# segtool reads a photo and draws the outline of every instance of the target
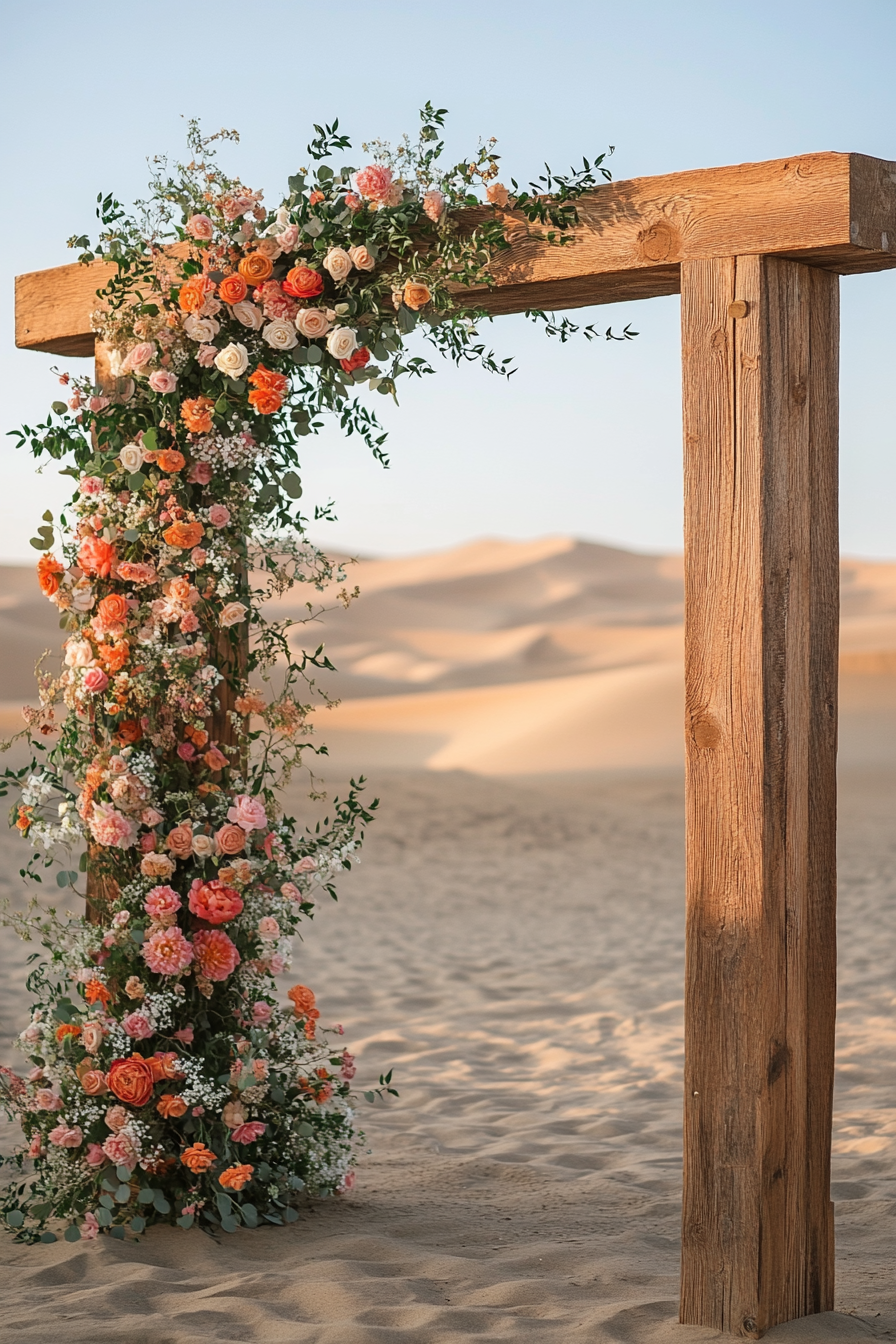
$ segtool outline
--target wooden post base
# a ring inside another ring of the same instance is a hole
[[[837,473],[838,281],[835,275],[780,258],[745,256],[682,263],[682,301],[686,526],[687,945],[684,1176],[681,1320],[757,1339],[773,1324],[833,1307],[833,1224],[829,1182],[835,1003],[835,792],[838,607]]]

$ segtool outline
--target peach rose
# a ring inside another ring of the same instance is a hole
[[[500,207],[506,207],[510,198],[507,190],[505,186],[499,182],[489,183],[486,189],[486,195],[489,202]]]
[[[371,271],[375,268],[376,262],[365,245],[359,244],[349,249],[349,255],[355,268],[361,271]]]
[[[164,1118],[179,1118],[186,1113],[187,1105],[179,1095],[167,1093],[161,1096],[156,1106],[157,1112]]]
[[[340,283],[346,279],[352,270],[352,257],[345,249],[338,247],[331,247],[321,263],[335,282]]]
[[[357,334],[351,327],[341,326],[333,329],[327,337],[327,351],[336,359],[341,360],[348,359],[358,347]]]
[[[95,1021],[89,1021],[82,1026],[81,1040],[85,1050],[92,1056],[100,1047],[104,1037],[104,1030],[100,1023]]]
[[[151,852],[145,855],[141,861],[140,867],[142,875],[153,878],[168,878],[173,874],[175,867],[174,863],[167,855]]]
[[[248,613],[248,608],[241,602],[235,601],[226,604],[222,609],[220,614],[219,621],[220,625],[225,628],[241,623],[245,620]]]
[[[78,1076],[85,1094],[92,1096],[104,1095],[108,1090],[105,1074],[100,1069],[89,1068],[82,1071],[78,1069]]]
[[[225,824],[216,832],[215,839],[218,853],[222,855],[236,855],[244,849],[246,840],[246,833],[239,825]]]
[[[402,294],[404,305],[414,311],[420,311],[431,299],[431,292],[427,285],[419,281],[408,280],[405,284]]]
[[[423,200],[423,211],[433,223],[438,223],[445,206],[445,198],[440,189],[432,188],[424,193]]]
[[[264,315],[261,309],[251,302],[243,301],[233,305],[232,311],[233,315],[243,326],[258,331],[264,323]]]
[[[187,823],[181,823],[169,832],[166,842],[166,847],[175,857],[186,860],[192,855],[193,837],[192,827]]]
[[[393,177],[392,171],[384,165],[374,164],[367,167],[356,174],[354,184],[356,190],[363,198],[378,202],[385,202],[389,197],[392,189]]]
[[[237,891],[217,879],[205,882],[201,879],[194,879],[188,897],[189,908],[192,913],[207,923],[218,925],[231,920],[242,912],[243,902]]]
[[[247,1117],[241,1100],[229,1101],[224,1107],[221,1118],[224,1124],[231,1129],[236,1129],[246,1121]]]
[[[209,217],[203,214],[199,214],[191,217],[187,222],[185,227],[187,232],[195,239],[203,241],[210,241],[213,235],[213,227],[212,222]]]
[[[295,320],[295,325],[300,334],[311,340],[318,339],[326,335],[330,329],[331,323],[324,310],[312,308],[298,310]]]

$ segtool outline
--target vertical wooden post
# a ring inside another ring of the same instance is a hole
[[[838,280],[835,275],[780,258],[745,256],[682,263],[682,302],[685,475],[687,826],[687,925],[684,1173],[681,1320],[755,1338],[780,1321],[832,1308],[833,1302],[833,1227],[829,1179],[835,1000],[835,799],[838,572],[837,500]]]

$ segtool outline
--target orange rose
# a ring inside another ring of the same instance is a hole
[[[271,276],[273,271],[273,265],[270,259],[256,252],[242,258],[238,267],[239,274],[247,281],[256,285],[261,284]]]
[[[64,566],[50,554],[43,554],[37,565],[38,578],[40,587],[45,596],[51,597],[58,591],[60,584],[59,575],[64,572]]]
[[[130,651],[129,644],[125,639],[114,645],[99,644],[97,652],[108,672],[113,673],[119,672],[127,661]]]
[[[135,744],[141,740],[143,736],[142,728],[137,720],[125,720],[119,724],[114,739],[118,745],[131,745]]]
[[[176,857],[183,859],[189,858],[192,854],[193,833],[190,825],[183,823],[170,830],[166,843],[166,848]]]
[[[242,1190],[251,1178],[255,1168],[250,1164],[241,1164],[227,1169],[220,1175],[219,1182],[224,1189]]]
[[[202,309],[209,295],[214,293],[215,286],[211,280],[204,276],[194,276],[185,283],[179,291],[178,300],[181,309],[185,312],[197,312]]]
[[[288,992],[288,996],[294,1003],[295,1012],[297,1017],[309,1016],[316,1006],[316,999],[314,993],[308,987],[301,985],[295,985]]]
[[[204,729],[195,728],[197,727],[190,725],[185,728],[185,736],[189,738],[200,750],[205,747],[209,739],[209,733]]]
[[[192,433],[207,433],[211,431],[212,425],[211,409],[215,402],[210,398],[202,396],[195,398],[187,399],[181,404],[180,414],[188,430]]]
[[[123,623],[128,617],[128,606],[126,598],[122,595],[116,593],[107,595],[98,604],[97,613],[105,627]]]
[[[236,855],[244,849],[246,840],[246,832],[238,825],[227,823],[219,829],[215,836],[218,853],[224,855]]]
[[[83,540],[78,551],[78,563],[85,572],[103,578],[109,578],[116,556],[115,549],[109,542],[98,536],[90,536]]]
[[[127,1104],[137,1107],[143,1107],[151,1098],[154,1082],[152,1071],[145,1058],[138,1053],[134,1053],[130,1058],[112,1060],[108,1074],[108,1086],[115,1096]]]
[[[259,415],[270,415],[275,413],[282,407],[282,397],[278,394],[265,388],[260,388],[249,393],[248,400]]]
[[[190,523],[178,522],[174,523],[163,532],[163,537],[167,544],[180,549],[189,550],[196,546],[204,534],[204,529],[201,523],[195,521]]]
[[[195,1174],[206,1172],[218,1157],[202,1143],[197,1142],[185,1150],[181,1157],[181,1162]]]
[[[173,449],[165,449],[158,452],[156,461],[161,470],[167,474],[178,472],[185,466],[186,460],[184,456],[179,450]]]
[[[156,1107],[157,1112],[164,1118],[178,1118],[184,1115],[187,1109],[186,1104],[181,1097],[167,1092],[158,1101]]]
[[[405,284],[403,291],[403,300],[406,307],[415,311],[422,309],[431,300],[431,291],[423,282],[408,280]]]
[[[56,1041],[61,1042],[68,1036],[78,1037],[81,1032],[81,1026],[71,1023],[62,1023],[56,1030]]]
[[[288,379],[283,375],[266,368],[263,364],[259,364],[248,380],[250,384],[257,388],[272,391],[282,395],[286,391],[288,384]]]
[[[303,264],[290,270],[282,284],[283,291],[296,298],[307,299],[315,297],[323,291],[324,282],[320,272]]]
[[[225,278],[220,284],[218,292],[221,300],[230,305],[243,301],[246,297],[248,290],[247,282],[241,274],[234,274]]]
[[[146,1062],[155,1082],[164,1079],[177,1079],[185,1077],[177,1068],[177,1053],[170,1052],[158,1052],[147,1058]]]

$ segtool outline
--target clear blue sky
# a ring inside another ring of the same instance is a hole
[[[720,2],[643,0],[639,3],[425,0],[344,1],[338,6],[274,0],[255,6],[219,0],[211,5],[43,2],[6,10],[0,80],[5,113],[3,247],[2,430],[39,414],[59,393],[48,367],[56,360],[13,347],[12,277],[18,272],[67,263],[66,236],[93,229],[96,192],[102,189],[129,201],[143,192],[148,154],[181,151],[183,116],[199,115],[207,128],[238,127],[243,143],[227,150],[227,164],[276,202],[288,174],[304,161],[310,123],[338,116],[355,143],[416,129],[418,108],[427,98],[450,109],[449,150],[459,158],[480,136],[498,136],[508,177],[527,178],[546,160],[558,169],[614,143],[613,176],[624,177],[833,149],[896,158],[896,5],[893,0]],[[355,441],[329,434],[308,444],[303,468],[309,497],[335,496],[340,521],[320,534],[333,545],[382,554],[440,547],[483,534],[522,538],[561,531],[650,550],[680,548],[681,508],[677,299],[588,310],[586,320],[637,327],[640,338],[629,346],[550,343],[520,318],[501,319],[489,330],[500,352],[516,354],[519,371],[508,386],[478,371],[442,367],[437,378],[405,390],[400,410],[387,412],[394,466],[384,473]],[[896,431],[893,410],[896,272],[843,280],[842,441],[842,545],[846,552],[896,557]],[[5,446],[0,501],[0,562],[32,557],[27,541],[42,510],[61,498],[62,484],[52,471],[38,481],[29,462]]]

